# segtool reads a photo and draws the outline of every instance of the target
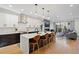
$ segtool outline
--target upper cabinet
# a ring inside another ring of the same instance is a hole
[[[0,13],[0,27],[13,27],[18,25],[18,16],[16,15],[3,13]]]
[[[7,27],[13,27],[18,25],[18,16],[16,15],[6,14],[6,21]]]
[[[1,27],[5,26],[6,22],[6,15],[2,13],[0,13],[0,27]]]

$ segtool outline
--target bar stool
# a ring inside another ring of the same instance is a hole
[[[51,42],[52,36],[50,32],[49,36],[49,40],[48,38],[49,44]]]
[[[52,31],[51,36],[51,41],[54,41],[55,43],[55,35]]]
[[[43,41],[43,46],[44,46],[46,42],[47,45],[48,41],[48,33],[47,33],[43,36],[46,38],[42,39]]]
[[[30,43],[33,47],[33,53],[35,49],[35,46],[36,44],[39,50],[39,46],[38,42],[40,38],[40,35],[38,35],[36,36],[32,39],[36,41],[34,42],[31,41]]]

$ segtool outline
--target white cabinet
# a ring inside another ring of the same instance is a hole
[[[6,19],[6,15],[2,13],[0,13],[0,27],[3,27],[6,22],[5,19]]]
[[[17,26],[18,24],[18,16],[16,15],[3,13],[0,13],[0,27],[13,27],[14,25]]]
[[[18,24],[18,16],[9,14],[6,14],[6,21],[7,27],[11,27],[19,25]]]

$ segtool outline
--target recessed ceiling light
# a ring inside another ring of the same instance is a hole
[[[75,5],[72,4],[68,6],[72,7]]]
[[[50,19],[50,17],[47,18]]]
[[[45,16],[42,17],[45,18]]]
[[[31,15],[33,12],[30,12]]]
[[[37,15],[37,13],[34,14]]]
[[[56,17],[59,18],[59,16]]]
[[[41,17],[43,16],[41,15],[37,15]]]
[[[72,13],[68,14],[71,15],[72,15]]]
[[[21,9],[21,11],[24,11],[24,9]]]
[[[11,5],[9,5],[9,7],[14,7]]]

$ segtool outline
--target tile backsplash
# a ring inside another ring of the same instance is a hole
[[[4,32],[14,32],[15,30],[15,28],[13,27],[0,27],[0,31],[1,33]]]
[[[0,33],[5,33],[9,32],[7,33],[12,32],[16,32],[16,28],[17,30],[17,31],[21,32],[25,32],[26,31],[27,32],[32,31],[36,31],[35,28],[36,27],[0,27]]]

